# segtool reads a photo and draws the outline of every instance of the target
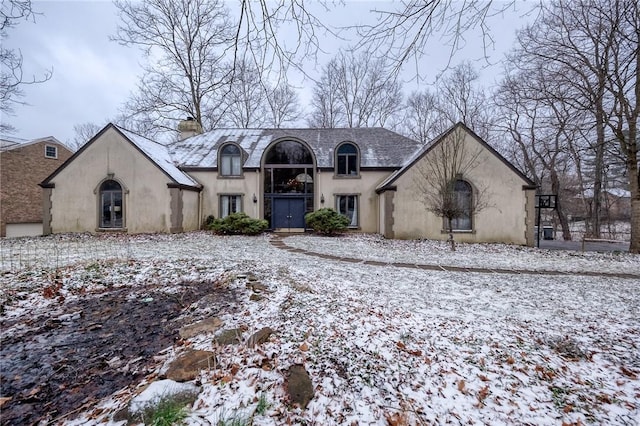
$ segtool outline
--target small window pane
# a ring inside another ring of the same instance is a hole
[[[358,204],[356,195],[340,195],[336,196],[337,206],[337,211],[341,214],[347,217],[350,221],[348,226],[353,227],[358,227]]]
[[[57,147],[53,146],[47,146],[49,145],[45,146],[45,157],[50,158],[57,158]]]
[[[340,146],[338,150],[338,154],[357,154],[357,150],[355,146],[351,144],[344,144]]]
[[[241,205],[242,195],[220,195],[220,218],[223,218],[233,213],[237,213],[242,211]]]
[[[338,149],[337,153],[336,174],[341,176],[347,175],[354,176],[358,174],[358,157],[357,148],[352,144],[342,144]]]
[[[342,175],[347,174],[347,161],[346,156],[342,155],[338,155],[338,165],[337,174]]]
[[[472,189],[470,184],[462,180],[456,180],[454,190],[456,203],[459,210],[464,211],[459,217],[455,218],[451,221],[453,230],[472,230],[471,212],[472,206]]]
[[[220,174],[223,176],[240,176],[241,174],[242,158],[240,149],[235,145],[230,144],[223,147],[220,152]]]

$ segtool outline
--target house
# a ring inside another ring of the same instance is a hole
[[[165,146],[135,134],[113,124],[108,125],[41,183],[44,193],[46,217],[44,227],[46,233],[119,231],[133,233],[180,232],[199,229],[207,216],[222,217],[241,210],[253,218],[265,218],[273,231],[300,232],[305,230],[304,214],[325,207],[332,207],[349,218],[351,229],[399,238],[447,238],[443,220],[428,211],[416,190],[417,169],[430,161],[438,146],[445,144],[454,136],[477,151],[475,168],[460,176],[460,187],[470,201],[476,188],[491,187],[491,208],[467,212],[467,218],[456,220],[455,229],[459,241],[486,241],[533,245],[534,187],[532,182],[465,126],[458,124],[426,146],[383,128],[321,129],[220,129],[200,134],[196,121],[183,121],[179,127],[182,133],[180,140]]]
[[[62,143],[53,137],[46,137],[29,141],[4,137],[0,141],[0,237],[13,237],[42,235],[42,191],[38,184],[71,157],[72,151]]]

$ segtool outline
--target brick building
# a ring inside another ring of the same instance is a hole
[[[34,236],[42,234],[42,220],[43,216],[42,189],[38,184],[69,158],[73,154],[70,149],[53,137],[46,137],[30,141],[5,138],[0,140],[0,237]]]

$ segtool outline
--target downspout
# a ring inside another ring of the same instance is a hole
[[[256,196],[257,200],[257,201],[253,203],[254,205],[254,217],[257,219],[261,219],[260,214],[259,216],[260,210],[260,200],[262,199],[261,194],[262,196],[260,189],[260,169],[256,169],[256,182],[254,195]]]
[[[198,192],[198,229],[203,229],[203,208],[202,204],[203,196],[203,192],[202,190]]]

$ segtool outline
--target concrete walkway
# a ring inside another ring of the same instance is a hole
[[[640,273],[636,274],[626,273],[592,272],[588,271],[582,272],[568,272],[544,270],[506,269],[497,268],[493,269],[483,268],[451,266],[446,266],[431,264],[419,264],[395,262],[384,262],[348,257],[343,257],[319,253],[286,245],[285,240],[286,236],[278,234],[274,234],[270,241],[271,245],[277,248],[291,252],[326,259],[354,263],[361,263],[366,265],[383,266],[387,266],[449,272],[473,272],[480,273],[513,274],[544,275],[551,276],[584,276],[607,277],[629,279],[640,279]]]

